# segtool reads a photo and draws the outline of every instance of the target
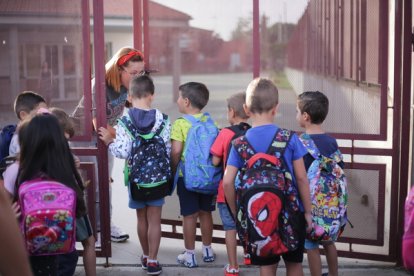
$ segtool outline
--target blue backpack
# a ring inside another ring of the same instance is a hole
[[[8,125],[3,128],[0,133],[0,161],[4,159],[5,157],[9,156],[9,149],[12,138],[16,130],[16,125],[14,124],[10,124],[12,125]]]
[[[208,113],[204,113],[200,118],[195,118],[194,116],[188,115],[182,117],[190,123],[191,123],[191,127],[188,133],[183,152],[183,160],[180,161],[176,174],[175,185],[177,181],[179,172],[182,171],[186,189],[190,191],[206,194],[216,194],[218,190],[218,186],[222,176],[222,166],[217,167],[212,164],[212,156],[210,153],[210,149],[217,136],[219,131],[214,122]]]
[[[168,120],[168,116],[163,113],[163,121],[161,125],[155,133],[141,134],[138,131],[130,120],[123,116],[119,122],[127,128],[133,138],[131,153],[127,160],[124,172],[130,190],[131,196],[134,200],[141,201],[156,200],[164,197],[170,192],[171,178],[171,174],[170,159],[163,138],[160,136]]]

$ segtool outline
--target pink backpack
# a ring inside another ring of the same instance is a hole
[[[407,197],[405,205],[405,228],[402,243],[402,249],[403,259],[404,265],[407,270],[414,271],[414,187],[413,187]]]
[[[22,183],[19,189],[19,201],[22,213],[21,228],[29,255],[50,255],[67,253],[75,250],[75,231],[76,209],[76,194],[74,190],[61,183],[50,180],[40,179],[28,181]]]

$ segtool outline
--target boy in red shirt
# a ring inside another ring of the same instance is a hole
[[[223,165],[223,172],[226,167],[227,159],[230,149],[232,140],[244,134],[251,126],[245,122],[250,118],[245,112],[243,106],[245,102],[246,93],[237,93],[227,99],[227,108],[228,106],[227,118],[231,126],[221,130],[210,150],[213,157],[212,161],[215,166]],[[239,269],[237,261],[237,250],[236,229],[235,218],[233,218],[230,211],[227,206],[222,184],[222,180],[219,185],[217,199],[217,204],[225,233],[226,246],[229,263],[225,268],[225,276],[230,276],[239,275]]]

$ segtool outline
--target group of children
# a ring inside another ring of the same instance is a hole
[[[215,194],[192,191],[185,182],[185,171],[180,164],[186,162],[185,151],[189,145],[188,134],[193,125],[188,116],[194,117],[197,121],[204,122],[211,120],[210,116],[202,111],[209,101],[209,91],[203,83],[191,82],[179,86],[178,109],[183,115],[171,125],[168,116],[152,106],[155,89],[152,79],[144,75],[131,78],[128,100],[132,106],[115,127],[116,135],[102,127],[98,131],[99,137],[109,148],[110,153],[117,157],[127,159],[126,167],[131,165],[139,154],[139,145],[157,143],[164,151],[154,151],[157,155],[170,157],[165,166],[171,168],[170,175],[160,179],[156,185],[144,186],[139,191],[149,191],[147,198],[136,197],[133,189],[129,187],[129,207],[136,210],[138,235],[142,250],[141,265],[149,275],[159,275],[163,270],[157,259],[161,236],[161,215],[165,195],[171,194],[176,184],[180,207],[180,213],[183,217],[184,251],[176,257],[178,263],[190,268],[198,267],[195,249],[197,220],[200,220],[202,243],[202,258],[204,262],[215,262],[215,254],[211,246],[213,227],[212,213],[217,204],[225,233],[228,262],[224,275],[239,275],[239,266],[237,260],[237,234],[240,226],[237,219],[238,211],[238,186],[243,180],[242,171],[247,169],[247,159],[237,145],[248,145],[256,153],[265,153],[276,144],[282,144],[281,140],[275,140],[278,135],[285,135],[283,151],[276,154],[289,177],[293,191],[289,195],[296,203],[298,215],[296,219],[297,243],[294,248],[268,258],[251,257],[248,262],[260,266],[260,275],[275,275],[281,255],[284,259],[288,275],[303,275],[302,262],[305,249],[308,253],[309,264],[312,275],[321,275],[322,271],[319,253],[319,242],[306,240],[306,236],[312,229],[311,201],[307,169],[310,165],[312,158],[296,134],[280,128],[273,123],[278,107],[278,90],[271,80],[263,78],[254,79],[243,93],[234,94],[227,101],[227,119],[231,126],[222,129],[209,150],[212,164],[225,172]],[[84,188],[67,141],[73,134],[67,117],[58,109],[47,109],[45,101],[35,93],[25,92],[18,96],[15,103],[16,114],[23,123],[19,126],[18,135],[12,142],[15,148],[22,148],[17,162],[8,167],[3,176],[6,189],[16,202],[19,184],[35,177],[45,177],[59,181],[75,190],[77,195],[76,231],[78,240],[84,244],[84,262],[86,275],[96,274],[94,240],[86,210],[83,195]],[[321,126],[328,112],[328,98],[320,92],[306,92],[297,97],[297,121],[314,140],[323,155],[329,155],[339,149],[335,139],[324,133]],[[31,265],[37,275],[53,274],[61,267],[74,267],[69,254],[52,256],[30,256]],[[336,250],[334,241],[321,243],[326,251],[330,275],[338,275]],[[252,226],[263,235],[270,224],[277,224],[278,217],[275,221],[262,221],[267,205],[258,209],[256,222]],[[129,186],[139,177],[152,172],[144,170],[137,172],[138,176],[127,173]],[[156,197],[151,189],[162,189],[164,184],[171,188]],[[270,244],[266,244],[261,249],[273,252]],[[36,101],[26,105],[24,98]],[[247,122],[250,118],[251,127]]]
[[[207,122],[210,118],[209,114],[203,112],[203,108],[207,105],[210,93],[204,84],[193,81],[179,86],[178,109],[184,115],[173,122],[171,129],[169,120],[158,110],[152,108],[155,87],[149,76],[139,76],[131,80],[128,98],[132,106],[127,115],[127,120],[131,120],[140,131],[134,137],[122,117],[116,128],[116,137],[104,128],[99,129],[100,138],[108,145],[111,153],[120,158],[130,159],[134,141],[144,142],[141,136],[150,133],[156,134],[162,123],[166,125],[161,133],[167,151],[171,156],[172,175],[177,189],[183,223],[184,251],[176,257],[178,263],[190,268],[198,266],[195,253],[196,225],[200,221],[202,244],[202,258],[204,262],[214,262],[215,254],[211,246],[213,225],[212,214],[217,204],[225,233],[226,245],[229,263],[225,268],[225,275],[239,275],[239,266],[237,261],[236,190],[235,179],[240,170],[244,168],[246,162],[231,143],[238,137],[244,135],[255,151],[265,153],[280,128],[273,123],[278,107],[278,90],[271,80],[263,78],[257,78],[250,83],[245,93],[239,93],[232,96],[227,100],[227,118],[231,126],[221,130],[211,147],[210,152],[213,166],[223,167],[224,176],[215,194],[193,191],[185,181],[185,172],[181,163],[189,161],[185,154],[186,148],[191,146],[188,137],[190,129],[194,126],[188,116],[194,117],[195,121]],[[303,252],[307,248],[312,275],[322,275],[322,268],[319,253],[319,242],[305,240],[306,233],[311,231],[312,223],[310,192],[306,171],[312,158],[296,134],[292,132],[282,156],[290,175],[297,194],[292,195],[297,199],[301,215],[299,219],[299,239],[297,249],[281,254],[285,261],[288,275],[302,275]],[[162,266],[156,261],[161,235],[160,225],[162,207],[164,203],[164,197],[153,200],[135,200],[129,188],[129,208],[136,209],[138,224],[138,235],[142,248],[141,265],[151,276],[162,273]],[[320,148],[321,153],[328,156],[339,149],[335,139],[325,134],[320,126],[328,114],[328,98],[318,91],[301,93],[297,102],[297,121],[316,142]],[[260,265],[260,275],[275,275],[280,256],[264,260],[251,258],[250,263]],[[333,241],[322,243],[326,251],[330,275],[338,275],[336,248]],[[252,127],[247,122],[250,118]]]

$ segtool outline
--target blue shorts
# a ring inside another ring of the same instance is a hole
[[[226,231],[231,230],[236,230],[236,226],[235,219],[232,215],[226,203],[218,203],[217,206],[218,207],[224,230]]]
[[[129,202],[129,208],[134,209],[141,209],[148,206],[155,207],[160,207],[164,205],[165,203],[165,198],[157,199],[158,200],[142,201],[137,201],[132,199],[130,195]]]
[[[179,198],[180,208],[180,215],[185,216],[191,215],[200,211],[211,212],[215,210],[216,195],[212,195],[204,194],[199,193],[190,191],[185,188],[183,177],[179,177],[177,183],[177,193]]]
[[[319,245],[326,245],[334,243],[331,241],[315,241],[307,239],[305,240],[305,244],[304,246],[306,250],[311,250],[320,248],[319,247]]]

